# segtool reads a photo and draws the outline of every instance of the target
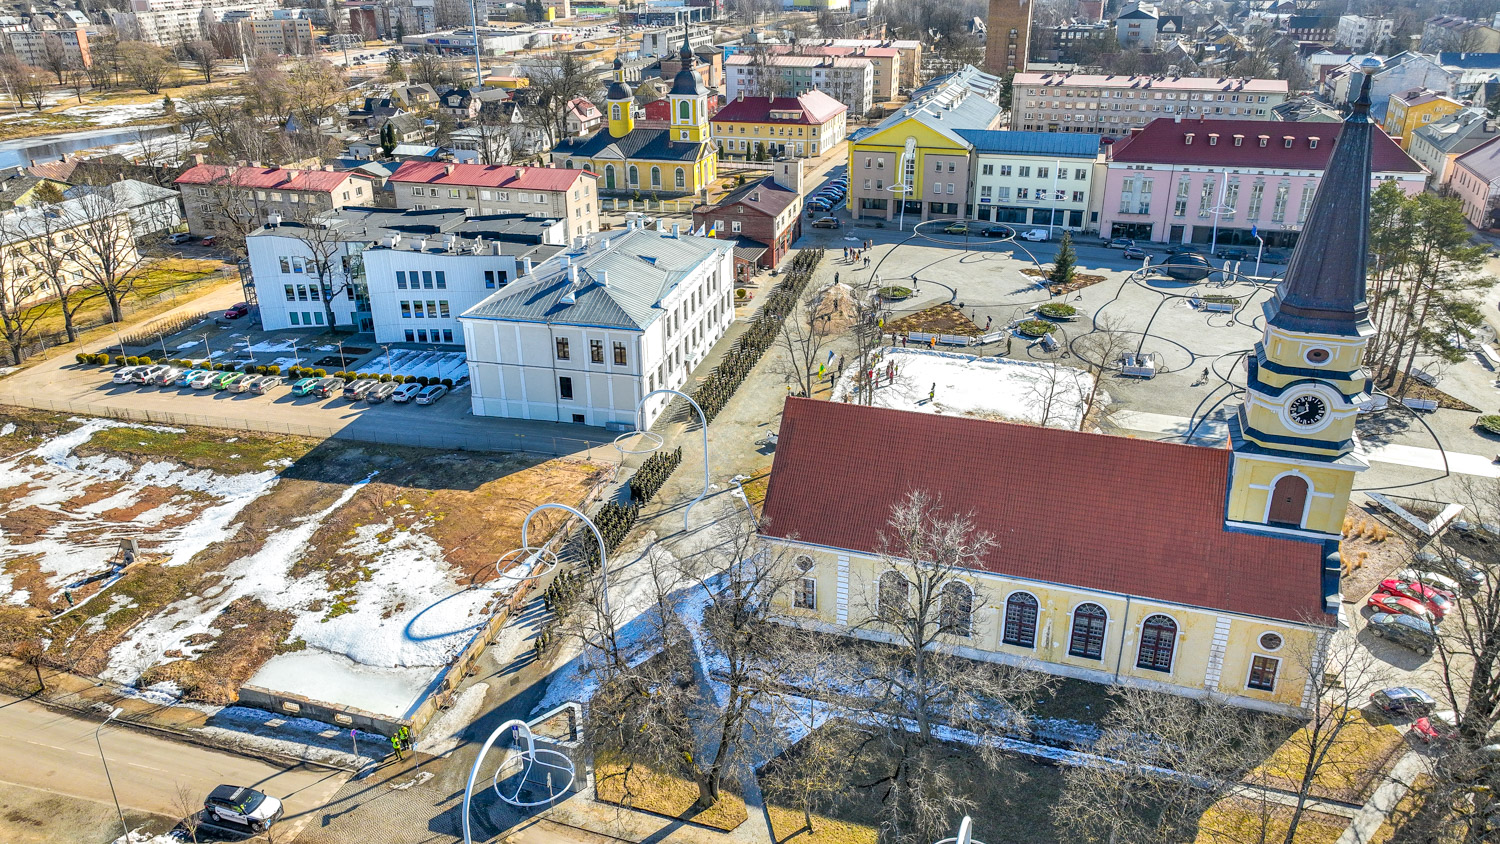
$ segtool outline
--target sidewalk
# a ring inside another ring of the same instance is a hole
[[[1418,775],[1426,765],[1423,758],[1415,751],[1408,751],[1393,767],[1387,776],[1387,781],[1376,789],[1367,802],[1354,816],[1350,825],[1335,844],[1366,844],[1373,839],[1391,813],[1405,796]]]

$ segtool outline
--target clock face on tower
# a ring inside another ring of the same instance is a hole
[[[1314,395],[1302,395],[1293,399],[1288,407],[1289,415],[1292,421],[1301,426],[1314,426],[1323,420],[1327,411],[1327,406],[1322,399]]]

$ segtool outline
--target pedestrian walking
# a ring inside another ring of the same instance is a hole
[[[936,335],[931,335],[929,341],[929,345],[930,349],[935,349],[937,337]]]
[[[901,340],[901,344],[903,348],[907,348],[907,337],[904,335],[902,335]]]
[[[987,316],[985,327],[986,332],[991,327],[992,321],[992,316]]]
[[[845,359],[843,355],[840,355],[838,359],[838,370],[841,371],[845,368]]]
[[[864,259],[864,267],[867,268],[870,266],[870,259],[867,255]]]
[[[929,392],[929,403],[935,401],[935,391],[936,385],[934,381]]]
[[[835,284],[839,284],[839,273],[836,272],[835,275],[834,280]]]

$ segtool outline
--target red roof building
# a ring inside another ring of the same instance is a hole
[[[191,232],[203,235],[238,235],[254,229],[274,215],[290,220],[305,219],[325,211],[348,206],[372,205],[376,202],[374,181],[356,171],[302,170],[273,167],[198,164],[188,169],[175,180],[181,191],[186,218]]]
[[[1251,260],[1262,249],[1286,249],[1295,245],[1344,124],[1214,119],[1177,121],[1162,117],[1106,148],[1107,167],[1099,212],[1099,235],[1169,243],[1196,243],[1208,249],[1246,249]],[[1383,132],[1371,137],[1371,188],[1387,180],[1396,181],[1410,196],[1425,189],[1426,171]]]
[[[406,161],[387,180],[395,192],[397,207],[402,209],[465,208],[473,215],[521,213],[567,219],[569,237],[584,236],[598,230],[597,175],[581,169]]]
[[[834,148],[844,140],[848,107],[821,91],[812,89],[796,97],[761,97],[739,96],[725,104],[712,118],[714,136],[726,155],[753,157],[760,148],[775,156],[816,157]]]
[[[1225,531],[1225,496],[1232,453],[1227,450],[968,418],[944,416],[793,397],[786,402],[764,512],[768,535],[873,554],[879,547],[893,506],[914,490],[935,495],[950,514],[971,514],[976,527],[997,540],[983,564],[985,571],[1010,577],[1150,598],[1181,605],[1293,621],[1322,615],[1321,544]]]

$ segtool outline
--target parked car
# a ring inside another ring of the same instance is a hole
[[[236,319],[248,315],[249,311],[249,305],[245,302],[241,302],[232,306],[224,312],[224,317],[228,319]]]
[[[1050,238],[1047,229],[1032,229],[1020,234],[1021,238],[1030,242],[1045,242]]]
[[[115,370],[111,379],[114,384],[123,384],[130,383],[135,372],[143,368],[139,366],[125,366]]]
[[[238,381],[246,377],[244,374],[232,371],[224,373],[211,384],[215,390],[227,390],[231,387]]]
[[[212,235],[204,237],[201,242],[201,245],[205,247],[210,247],[216,244],[216,236]]]
[[[192,234],[185,232],[177,232],[169,235],[168,238],[169,243],[176,244],[180,244],[188,242],[192,239]]]
[[[327,377],[318,380],[311,390],[312,394],[319,398],[327,398],[332,396],[344,387],[345,383],[343,379],[334,377]]]
[[[413,399],[422,390],[422,385],[414,382],[408,382],[399,386],[390,396],[391,400],[396,403],[405,403]]]
[[[420,405],[429,405],[434,403],[443,397],[448,392],[448,388],[441,384],[432,384],[422,389],[416,396],[416,403]]]
[[[182,387],[189,387],[194,379],[201,375],[208,370],[197,368],[190,368],[178,376],[175,382],[175,386]]]
[[[981,234],[986,237],[1010,237],[1014,235],[1014,229],[1008,226],[1002,225],[992,225],[982,230]]]
[[[816,219],[811,225],[816,228],[827,228],[838,229],[840,226],[839,220],[835,217],[831,216],[827,216]]]
[[[1122,249],[1135,246],[1135,241],[1131,238],[1120,237],[1111,239],[1107,244],[1107,248],[1115,248]]]
[[[1408,597],[1421,602],[1441,621],[1452,608],[1455,594],[1441,589],[1434,584],[1429,584],[1397,578],[1387,578],[1380,583],[1380,590]]]
[[[1400,613],[1422,619],[1429,622],[1435,621],[1433,614],[1420,603],[1409,598],[1380,591],[1375,591],[1367,601],[1367,606],[1371,607],[1380,612]]]
[[[379,385],[380,381],[372,379],[360,379],[344,385],[343,392],[343,398],[351,402],[356,402],[364,398],[368,391]]]
[[[968,234],[969,228],[967,223],[961,221],[949,224],[943,228],[943,232],[949,234]]]
[[[1375,636],[1389,640],[1423,655],[1429,655],[1434,650],[1437,636],[1431,624],[1425,620],[1402,614],[1379,612],[1370,617],[1367,628]]]
[[[1449,576],[1438,572],[1423,571],[1413,568],[1407,568],[1396,571],[1392,576],[1398,579],[1420,583],[1457,596],[1465,591],[1463,584]]]
[[[254,385],[259,380],[261,376],[251,374],[247,374],[242,377],[234,381],[229,385],[228,390],[234,393],[242,393],[249,392]]]
[[[1246,249],[1231,247],[1221,248],[1214,255],[1222,260],[1239,261],[1245,260],[1248,256]]]
[[[213,382],[226,373],[213,370],[205,370],[193,379],[188,385],[194,389],[200,390],[209,388]]]
[[[174,385],[185,371],[179,367],[167,366],[165,369],[155,375],[150,382],[153,386],[166,387]]]
[[[292,388],[292,394],[295,396],[305,396],[311,394],[319,382],[319,379],[313,378],[303,378],[293,383]]]
[[[1285,253],[1273,250],[1264,250],[1259,257],[1263,263],[1280,264],[1287,263],[1288,257]]]
[[[1370,695],[1371,701],[1384,712],[1389,713],[1421,716],[1431,712],[1436,702],[1426,691],[1411,687],[1394,687],[1374,692]]]
[[[1454,554],[1445,559],[1431,552],[1423,551],[1415,555],[1412,567],[1422,571],[1445,575],[1455,580],[1463,586],[1461,592],[1468,594],[1485,585],[1487,576],[1484,568],[1468,558]],[[1467,537],[1471,538],[1482,534],[1471,530]]]
[[[384,401],[392,395],[400,385],[390,382],[379,383],[365,394],[364,399],[369,403],[380,403]]]
[[[279,376],[269,375],[258,379],[250,389],[254,393],[264,395],[273,388],[279,386],[283,383]]]
[[[1145,259],[1149,254],[1143,249],[1136,246],[1131,246],[1122,251],[1122,256],[1127,259]]]
[[[283,816],[284,808],[280,800],[248,787],[221,785],[214,788],[205,801],[205,815],[214,823],[229,822],[244,826],[257,832],[265,831]]]
[[[143,385],[149,383],[164,371],[172,368],[168,365],[164,364],[144,365],[131,374],[131,382]]]
[[[1193,252],[1179,252],[1169,256],[1161,263],[1154,265],[1157,270],[1176,280],[1183,281],[1199,281],[1205,279],[1214,271],[1213,267],[1203,255]]]

